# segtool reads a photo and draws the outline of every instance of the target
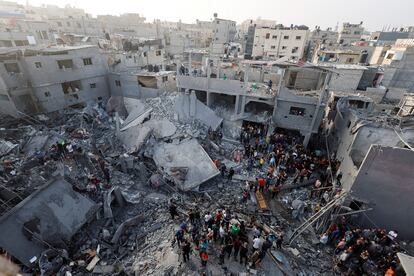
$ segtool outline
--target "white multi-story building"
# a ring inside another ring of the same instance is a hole
[[[283,57],[287,57],[293,60],[297,60],[302,58],[306,48],[309,31],[307,27],[303,26],[288,28],[280,27],[275,29],[267,28],[256,28],[253,46],[252,56],[256,58],[261,57],[268,59],[278,59]]]
[[[343,23],[341,30],[339,31],[337,43],[344,45],[349,45],[353,43],[353,42],[360,41],[364,31],[363,25],[362,27],[363,21],[358,24],[353,24],[346,22],[347,23]]]

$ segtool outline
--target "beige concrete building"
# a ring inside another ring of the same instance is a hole
[[[297,60],[303,57],[307,44],[307,40],[309,36],[309,29],[303,25],[303,27],[287,28],[280,27],[276,29],[266,28],[256,28],[253,46],[252,56],[256,58],[258,57],[262,57],[266,59],[278,59],[283,57],[287,57],[293,60]]]
[[[353,43],[353,42],[360,41],[364,31],[363,25],[362,27],[363,21],[358,24],[353,24],[346,22],[347,23],[343,23],[342,27],[339,33],[337,43],[344,45],[349,45]]]

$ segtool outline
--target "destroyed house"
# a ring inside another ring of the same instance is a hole
[[[400,129],[400,119],[384,113],[380,113],[372,111],[372,99],[360,97],[359,100],[354,97],[352,98],[344,98],[336,103],[336,107],[333,113],[328,113],[327,121],[329,135],[328,139],[331,152],[336,152],[336,158],[340,163],[340,170],[343,176],[342,185],[345,190],[349,190],[353,183],[360,167],[371,145],[376,144],[380,146],[399,147],[403,148],[413,143],[414,133],[409,118],[405,125],[402,123]]]
[[[38,259],[41,253],[51,246],[66,247],[69,243],[71,238],[85,223],[90,221],[97,210],[97,206],[94,202],[73,190],[71,184],[60,178],[57,178],[50,181],[42,187],[12,208],[0,218],[0,246],[25,265],[29,267],[36,265]]]
[[[0,68],[2,79],[3,90],[0,100],[1,111],[5,110],[5,113],[18,117],[24,114],[29,114],[41,112],[51,112],[91,101],[103,100],[109,97],[109,91],[106,80],[108,71],[106,63],[102,58],[96,46],[58,47],[45,48],[29,47],[19,49],[13,49],[0,53],[3,64]]]
[[[356,211],[362,211],[355,219],[359,225],[365,228],[372,228],[377,227],[398,231],[399,237],[403,239],[410,240],[414,240],[414,233],[412,230],[414,226],[414,215],[411,211],[414,207],[414,201],[411,199],[414,192],[414,174],[412,168],[414,161],[414,152],[410,149],[377,145],[371,145],[360,167],[350,190],[350,194],[345,203]]]

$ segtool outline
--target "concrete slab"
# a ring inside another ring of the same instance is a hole
[[[123,131],[124,131],[132,127],[140,125],[145,119],[149,117],[152,111],[152,107],[148,109],[143,110],[139,109],[134,109],[128,116],[125,120],[120,130]]]
[[[129,115],[134,109],[142,110],[143,111],[145,110],[145,106],[144,104],[141,100],[132,98],[124,97],[123,100],[125,107]]]
[[[223,119],[217,116],[214,111],[197,99],[195,93],[193,92],[190,94],[181,94],[176,98],[175,105],[175,109],[177,113],[180,120],[185,121],[191,119],[196,119],[215,130],[219,127],[223,120]]]
[[[36,151],[37,150],[42,150],[45,146],[47,142],[50,137],[49,135],[44,135],[40,134],[30,138],[23,148],[23,150],[26,154],[27,155],[33,155]]]
[[[18,146],[18,144],[14,144],[8,141],[4,140],[0,140],[0,157],[7,154],[16,147]]]
[[[119,140],[124,144],[124,146],[128,153],[133,153],[139,150],[146,141],[151,133],[152,129],[146,126],[140,126],[142,125],[138,126],[134,126],[129,128],[124,131],[121,131],[118,135]]]
[[[29,261],[35,256],[38,258],[43,251],[49,247],[46,243],[53,244],[65,242],[69,242],[71,237],[88,221],[92,218],[97,209],[96,205],[93,201],[72,190],[72,185],[61,178],[55,178],[17,205],[6,214],[0,218],[0,246],[7,251],[25,265],[30,267],[36,264]]]
[[[202,183],[218,175],[219,173],[212,160],[197,141],[196,139],[191,139],[189,140],[185,140],[178,144],[166,143],[161,143],[155,146],[153,158],[156,164],[160,168],[162,168],[165,173],[170,176],[180,189],[185,191],[197,188]],[[174,174],[174,168],[186,168],[185,180],[181,179]]]
[[[155,137],[159,139],[164,138],[170,137],[170,136],[174,135],[177,129],[175,125],[167,119],[155,120],[157,119],[152,119],[144,123],[144,126],[150,127],[152,130]]]

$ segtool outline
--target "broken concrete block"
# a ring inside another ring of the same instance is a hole
[[[100,260],[100,258],[96,255],[91,261],[86,268],[88,271],[92,271],[97,264]]]
[[[114,272],[114,266],[110,265],[98,265],[93,269],[93,273],[96,274],[109,274],[113,272]]]

